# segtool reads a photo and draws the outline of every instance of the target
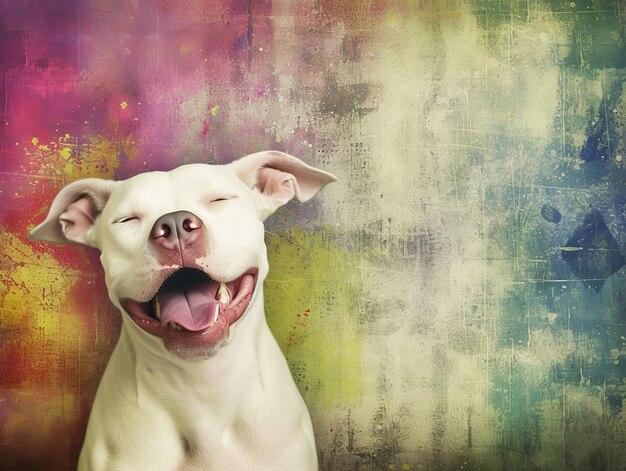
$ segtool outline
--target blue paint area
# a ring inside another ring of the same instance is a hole
[[[614,211],[615,209],[616,222],[620,225],[623,230],[626,225],[626,194],[616,194],[613,199]]]
[[[555,208],[547,203],[542,206],[541,211],[541,215],[543,219],[549,222],[555,223],[559,223],[561,221],[562,217],[561,213]]]
[[[602,164],[603,175],[606,170],[606,162],[610,161],[615,158],[617,145],[617,111],[621,98],[621,93],[623,80],[614,80],[603,92],[602,98],[598,107],[598,111],[589,118],[586,132],[587,138],[579,154],[580,159],[587,163],[597,162]],[[600,169],[593,169],[597,171]]]
[[[590,162],[596,160],[600,154],[600,158],[605,158],[604,151],[606,151],[606,146],[604,143],[601,147],[601,136],[606,133],[605,126],[601,125],[596,127],[587,138],[587,139],[580,153],[580,158],[586,162]]]
[[[236,39],[233,45],[233,49],[238,52],[244,51],[248,50],[251,46],[250,36],[248,33],[244,33]]]
[[[577,227],[562,249],[562,257],[576,276],[583,281],[584,285],[599,292],[607,278],[618,271],[625,263],[624,257],[621,255],[619,247],[614,237],[608,227],[601,213],[597,210],[592,210],[584,219],[581,225]]]
[[[497,464],[480,469],[581,469],[608,470],[624,468],[624,406],[626,399],[626,285],[624,275],[626,240],[626,106],[626,64],[623,5],[612,0],[584,0],[573,2],[491,2],[479,0],[481,10],[475,19],[489,39],[510,30],[515,39],[516,27],[533,22],[547,11],[559,22],[554,52],[559,74],[558,96],[550,141],[535,148],[533,142],[511,144],[504,127],[498,130],[506,138],[495,138],[484,154],[469,149],[463,156],[472,167],[487,168],[484,188],[485,214],[502,214],[501,220],[491,219],[487,231],[494,236],[485,251],[509,258],[507,267],[512,273],[512,284],[498,300],[496,312],[497,339],[490,365],[490,405],[494,408]],[[514,155],[524,162],[518,168],[511,164],[510,177],[505,184],[497,177],[508,173],[493,163]],[[502,49],[486,47],[492,58]],[[461,142],[471,147],[476,144],[468,139]]]

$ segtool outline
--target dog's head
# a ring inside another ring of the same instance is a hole
[[[189,164],[167,172],[149,172],[121,181],[94,179],[79,180],[63,188],[54,200],[46,220],[32,230],[30,239],[64,243],[81,243],[100,249],[110,300],[133,322],[127,322],[136,334],[148,337],[183,357],[210,356],[229,338],[231,328],[245,313],[268,271],[263,220],[280,206],[293,199],[306,202],[326,184],[336,179],[331,174],[311,167],[294,157],[280,152],[268,151],[247,156],[228,165]]]

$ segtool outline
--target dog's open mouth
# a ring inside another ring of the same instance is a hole
[[[122,301],[122,305],[137,325],[149,333],[162,338],[168,348],[175,344],[214,345],[228,336],[230,327],[234,323],[242,316],[250,302],[256,284],[256,270],[248,271],[239,277],[229,282],[220,282],[212,279],[203,271],[192,268],[181,268],[167,278],[150,301],[142,302],[126,299]]]

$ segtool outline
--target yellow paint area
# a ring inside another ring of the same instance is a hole
[[[3,314],[0,318],[0,331],[18,330],[40,334],[49,342],[58,343],[67,343],[68,339],[77,339],[82,328],[78,316],[61,316],[68,293],[80,275],[77,270],[63,266],[49,254],[34,251],[31,246],[10,233],[0,230],[0,251],[2,255],[2,278],[3,282],[0,286],[0,310]]]
[[[187,55],[194,51],[196,49],[192,46],[186,45],[182,45],[181,47],[180,45],[179,51],[181,55]]]
[[[90,177],[111,178],[115,170],[119,165],[119,157],[122,153],[130,159],[136,157],[138,151],[134,141],[131,137],[124,140],[110,140],[99,137],[91,137],[79,138],[66,134],[56,140],[41,146],[37,138],[32,139],[33,147],[25,147],[25,155],[27,162],[23,167],[24,173],[34,173],[57,179],[65,184],[77,179]]]
[[[59,151],[59,155],[65,159],[65,160],[69,160],[71,156],[71,148],[69,147],[64,147],[60,150]]]
[[[359,330],[358,313],[354,302],[360,297],[360,286],[354,275],[355,271],[354,260],[349,252],[333,243],[322,232],[308,232],[294,227],[287,235],[278,236],[267,234],[266,241],[270,263],[270,272],[266,281],[265,304],[269,324],[291,367],[295,379],[308,403],[314,403],[327,409],[336,404],[346,404],[359,405],[363,393],[361,360],[362,354],[362,335]]]

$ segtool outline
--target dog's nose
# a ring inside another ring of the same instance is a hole
[[[169,249],[174,249],[178,247],[185,247],[191,245],[198,237],[202,231],[202,221],[192,213],[187,211],[178,211],[166,214],[156,221],[151,230],[151,238],[154,244]]]

